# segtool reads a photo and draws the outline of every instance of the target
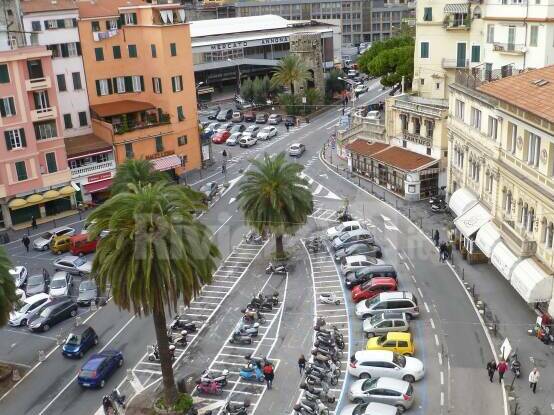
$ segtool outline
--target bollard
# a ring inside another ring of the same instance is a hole
[[[472,286],[471,293],[472,291],[472,295],[475,299],[475,283],[473,283]]]
[[[462,281],[465,281],[465,268],[462,268]]]
[[[97,306],[95,301],[91,301],[90,304],[90,311],[95,311],[97,310]]]
[[[61,331],[56,335],[56,341],[57,345],[61,345],[63,342],[63,337]]]
[[[422,222],[422,218],[420,218],[420,228],[423,229]]]
[[[81,317],[77,316],[76,315],[74,323],[75,327],[79,326],[80,325],[82,321]]]
[[[359,174],[358,176],[358,186],[362,187],[361,186],[361,180]]]
[[[409,207],[408,209],[408,217],[410,221],[411,219],[411,211]]]
[[[396,210],[398,210],[398,199],[395,199]]]
[[[21,376],[18,369],[13,369],[12,372],[12,381],[15,382],[19,382],[17,381],[21,380]]]
[[[45,359],[45,354],[43,350],[39,350],[38,355],[39,362],[43,362]]]

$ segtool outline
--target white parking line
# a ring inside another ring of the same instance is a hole
[[[430,314],[430,310],[428,305],[425,301],[424,303],[425,308],[428,314],[429,312]]]
[[[423,298],[423,294],[420,288],[418,287],[417,289],[419,294],[421,298]]]
[[[436,346],[438,347],[440,345],[438,335],[436,334],[434,335]]]
[[[433,330],[435,329],[435,325],[433,320],[431,317],[430,322],[431,326]]]

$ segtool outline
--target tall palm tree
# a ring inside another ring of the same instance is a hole
[[[8,271],[12,266],[4,249],[0,247],[0,327],[4,326],[9,321],[9,314],[12,310],[18,299],[16,295],[16,287],[13,278]]]
[[[240,207],[244,214],[247,224],[261,233],[266,230],[275,234],[276,242],[276,258],[285,258],[283,243],[283,235],[293,233],[306,223],[307,217],[313,210],[313,200],[308,181],[300,176],[304,166],[299,164],[286,162],[284,152],[272,157],[265,153],[263,161],[257,160],[252,161],[255,169],[247,172],[240,188],[238,199]]]
[[[93,272],[101,289],[110,285],[114,302],[121,308],[139,315],[152,315],[159,349],[165,402],[171,404],[175,401],[177,393],[175,385],[167,335],[165,308],[176,310],[179,298],[187,306],[204,284],[209,283],[216,265],[215,260],[219,255],[219,250],[211,241],[211,234],[207,227],[196,219],[192,212],[203,209],[202,195],[188,188],[165,182],[160,182],[153,184],[129,184],[127,192],[118,193],[94,211],[87,220],[91,223],[90,238],[98,238],[103,228],[111,231],[100,241],[93,263]]]
[[[271,80],[275,84],[285,86],[290,86],[292,95],[294,95],[294,82],[303,83],[311,78],[311,74],[299,57],[296,55],[289,54],[279,61],[277,68],[274,72]]]
[[[141,160],[130,159],[118,166],[117,171],[114,177],[111,187],[111,194],[114,195],[123,192],[128,191],[128,184],[131,183],[140,184],[144,185],[150,183],[155,183],[161,181],[169,181],[169,177],[166,173],[154,170],[152,163],[150,161],[141,159]]]

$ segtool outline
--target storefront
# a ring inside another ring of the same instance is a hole
[[[462,252],[462,256],[467,259],[470,264],[487,262],[488,260],[487,256],[479,249],[476,243],[476,234],[482,227],[491,221],[492,217],[488,210],[479,203],[476,203],[455,219],[454,224],[459,234],[459,248]]]
[[[108,172],[100,173],[93,175],[87,177],[87,183],[83,185],[81,191],[83,191],[85,195],[89,196],[93,204],[98,204],[103,202],[110,197],[110,187],[112,183],[112,178],[116,171],[110,171]]]
[[[176,181],[178,180],[178,176],[175,170],[177,168],[185,165],[185,161],[180,157],[182,156],[177,155],[172,151],[164,151],[166,152],[157,153],[150,155],[146,156],[146,159],[151,161],[152,165],[155,170],[165,172],[170,175],[171,178]]]

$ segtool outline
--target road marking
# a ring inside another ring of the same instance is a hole
[[[410,276],[414,283],[416,283],[416,280],[414,275],[413,274],[411,275]]]
[[[409,265],[405,262],[402,264],[405,266],[406,270],[410,271],[408,270],[410,270]]]
[[[431,317],[430,322],[431,326],[434,331],[435,327],[434,321]]]
[[[404,259],[401,253],[399,252],[397,252],[397,254],[400,260],[403,260]]]
[[[388,238],[386,238],[387,240],[394,250],[398,250],[397,249],[395,245],[390,239],[391,238],[386,237]]]
[[[444,392],[441,392],[440,399],[440,405],[441,407],[444,406]]]
[[[429,312],[430,314],[430,310],[428,305],[425,301],[424,303],[425,308],[428,314]]]
[[[440,345],[438,335],[436,334],[434,335],[436,346],[438,347]]]
[[[440,364],[442,367],[443,362],[442,358],[442,354],[439,352],[438,353],[439,366]]]
[[[444,385],[444,374],[442,370],[440,373],[440,384],[443,385]]]
[[[420,288],[418,286],[417,290],[421,298],[423,298],[423,294]]]

